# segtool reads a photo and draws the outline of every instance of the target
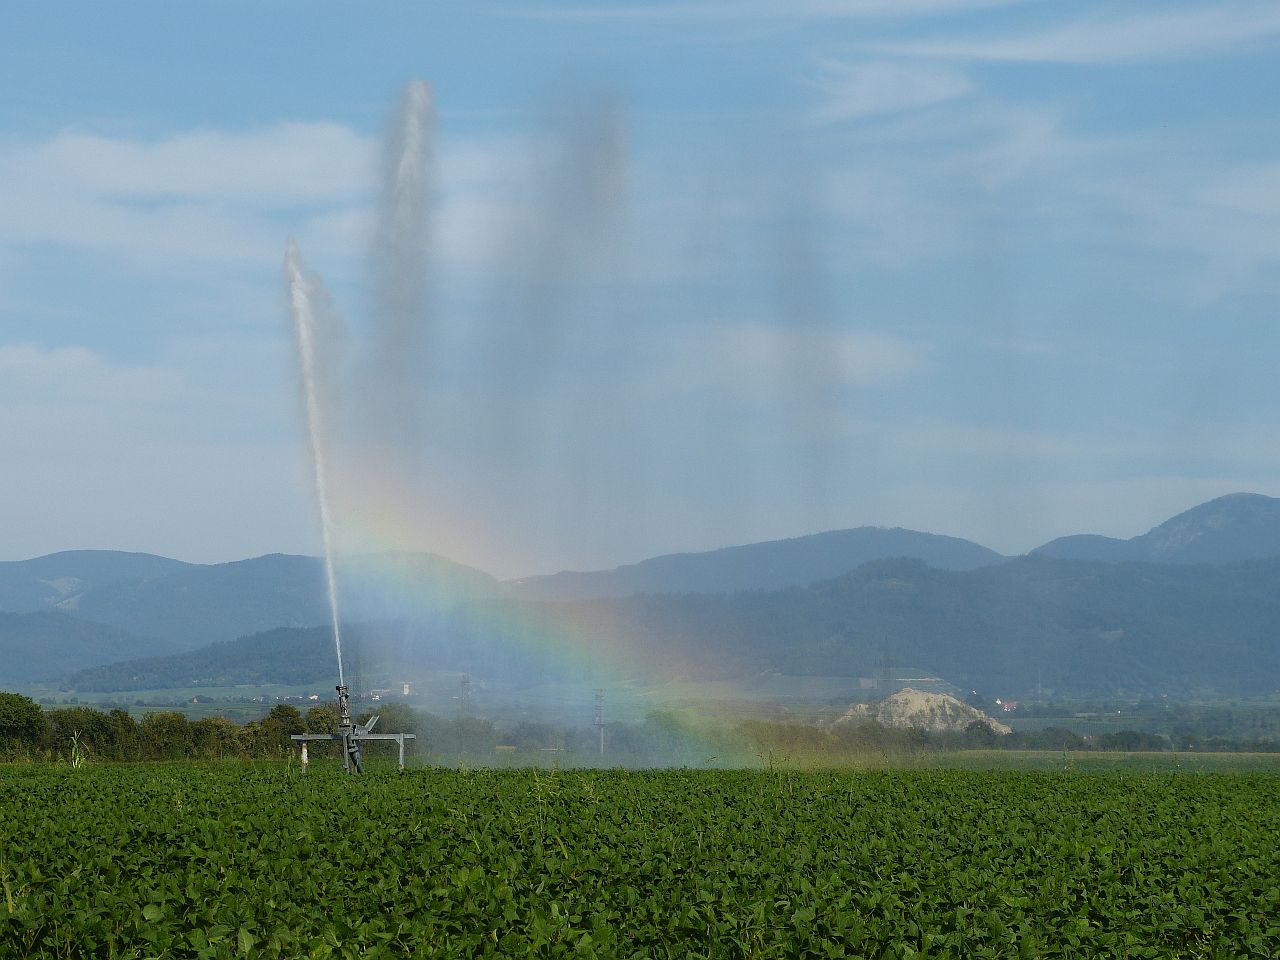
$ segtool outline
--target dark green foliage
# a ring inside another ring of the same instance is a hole
[[[142,759],[142,748],[138,725],[127,711],[120,709],[112,709],[108,715],[107,727],[110,737],[110,753],[103,754],[113,759],[130,761]],[[220,753],[197,755],[221,757]]]
[[[191,723],[189,727],[189,740],[192,756],[215,759],[232,758],[245,756],[247,752],[243,734],[245,728],[239,727],[222,717],[206,717]],[[277,751],[285,746],[283,738],[275,745]]]
[[[39,716],[37,737],[22,742],[0,739],[0,759],[18,757],[31,760],[67,761],[77,754],[87,762],[114,761],[269,758],[279,758],[292,747],[288,736],[306,728],[302,717],[294,707],[282,704],[258,721],[238,725],[222,717],[207,717],[193,722],[178,711],[148,712],[139,723],[120,708],[105,713],[84,705],[53,710]],[[0,693],[0,706],[6,698],[17,695]]]
[[[182,759],[190,756],[194,746],[194,741],[190,723],[184,714],[174,711],[149,712],[139,724],[139,738],[149,757],[157,759]]]
[[[279,704],[271,709],[262,722],[266,724],[274,724],[279,730],[283,738],[287,738],[292,735],[305,733],[307,729],[302,715],[297,708],[289,704]]]
[[[305,732],[314,733],[332,733],[337,731],[340,717],[338,707],[335,703],[327,702],[309,708],[304,717]]]
[[[1265,776],[914,773],[413,771],[346,778],[328,768],[185,764],[149,767],[21,768],[0,769],[0,801],[9,812],[0,861],[0,955],[19,957],[613,957],[1074,957],[1271,958],[1280,953],[1280,778]]]
[[[38,745],[47,732],[48,721],[40,706],[28,697],[16,693],[0,692],[0,751],[11,749],[27,750]]]
[[[50,711],[48,715],[48,742],[60,753],[65,751],[72,738],[76,738],[80,747],[91,755],[114,757],[115,753],[111,719],[107,714],[87,706],[74,706]]]
[[[39,749],[28,751],[28,758],[68,759],[77,751],[87,760],[133,760],[152,758],[153,754],[143,748],[138,725],[126,711],[116,709],[106,713],[87,706],[74,706],[50,711],[45,715],[43,733],[35,745]],[[167,749],[154,757],[173,755]]]

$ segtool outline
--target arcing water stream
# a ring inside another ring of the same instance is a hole
[[[307,276],[302,266],[296,244],[291,238],[287,248],[284,268],[295,335],[295,342],[301,373],[308,437],[314,472],[314,484],[320,520],[327,591],[338,665],[339,685],[345,684],[334,562],[334,540],[327,482],[327,465],[324,424],[319,395],[316,337],[315,286],[318,282]]]
[[[374,245],[376,308],[372,325],[374,370],[368,371],[359,394],[374,401],[369,409],[357,412],[358,443],[383,461],[392,462],[391,454],[406,446],[401,440],[414,424],[416,382],[420,374],[418,363],[426,310],[425,294],[428,233],[426,167],[431,119],[431,90],[419,80],[406,85],[400,107],[387,139],[383,181],[383,202]],[[327,590],[341,685],[345,682],[335,568],[336,545],[328,480],[335,401],[332,388],[339,371],[327,367],[336,318],[321,280],[303,268],[295,242],[290,239],[284,265],[302,384],[307,429],[321,529]],[[344,422],[349,426],[354,418],[346,415]]]

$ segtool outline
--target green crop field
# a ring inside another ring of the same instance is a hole
[[[929,770],[856,772],[734,771],[375,770],[362,778],[345,778],[328,762],[301,776],[295,764],[207,764],[0,766],[0,957],[472,957],[476,956],[793,957],[1277,957],[1280,952],[1280,780],[1275,774],[1127,773]]]

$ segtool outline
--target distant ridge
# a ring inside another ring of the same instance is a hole
[[[108,550],[80,550],[59,552],[31,559],[15,561],[0,561],[0,610],[12,612],[32,612],[57,607],[74,612],[79,596],[93,588],[128,580],[162,577],[195,566],[184,562],[150,554]]]
[[[1093,535],[1077,535],[1058,538],[1032,551],[1033,555],[1064,559],[1110,562],[1199,563],[1219,564],[1280,556],[1280,499],[1252,493],[1235,493],[1214,499],[1175,516],[1142,535],[1126,540]]]
[[[899,528],[863,527],[731,547],[706,552],[665,555],[606,571],[560,573],[509,581],[504,585],[509,595],[521,600],[584,600],[647,593],[725,593],[746,590],[774,590],[841,576],[869,561],[890,558],[914,558],[939,569],[969,570],[1002,562],[1007,559],[992,550],[967,540]]]

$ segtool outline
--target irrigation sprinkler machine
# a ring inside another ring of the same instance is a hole
[[[408,733],[372,733],[379,718],[376,714],[362,724],[356,723],[352,717],[349,704],[349,692],[346,683],[336,685],[339,709],[339,727],[337,733],[313,733],[292,735],[291,740],[300,741],[305,763],[306,743],[310,741],[341,741],[344,770],[348,773],[363,773],[361,742],[366,740],[397,741],[399,749],[398,769],[403,771],[405,764],[405,741],[415,739],[417,735]]]

